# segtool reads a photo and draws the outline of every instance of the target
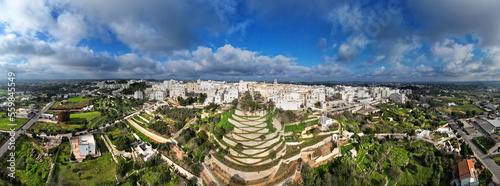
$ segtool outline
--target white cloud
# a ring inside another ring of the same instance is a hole
[[[84,16],[80,14],[75,14],[67,12],[64,12],[58,16],[57,21],[57,28],[52,31],[54,36],[58,37],[62,41],[68,44],[75,45],[80,41],[85,38],[86,38],[89,31],[87,28],[87,24],[84,19]]]
[[[6,30],[7,32],[11,32],[16,33],[23,35],[34,35],[33,31],[43,31],[54,25],[55,23],[50,14],[51,9],[47,6],[45,0],[15,0],[11,1],[0,1],[0,22],[5,22],[8,24]]]
[[[345,42],[338,48],[337,61],[344,64],[348,64],[352,62],[359,57],[359,55],[365,48],[370,42],[364,35],[358,35],[356,36],[352,36],[348,38],[346,42]]]

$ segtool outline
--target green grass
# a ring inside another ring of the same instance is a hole
[[[3,96],[8,96],[8,91],[4,89],[0,89],[0,97]]]
[[[65,124],[47,123],[37,122],[31,126],[28,130],[33,130],[33,133],[40,133],[41,131],[50,132],[50,131],[58,133],[65,133],[77,130],[78,129],[83,129],[84,126],[80,124]]]
[[[112,158],[110,153],[103,153],[101,157],[99,157],[89,160],[85,160],[80,163],[70,163],[69,158],[70,150],[69,143],[63,144],[64,148],[62,152],[58,154],[57,167],[54,175],[55,175],[58,185],[111,185],[114,179],[115,181],[116,164]]]
[[[118,137],[123,136],[124,136],[134,141],[136,140],[134,136],[125,128],[121,129],[118,127],[116,127],[111,131],[105,133],[108,135],[109,138],[109,135],[112,135],[113,139],[113,144],[115,144],[114,142]]]
[[[16,167],[16,175],[15,173],[16,178],[27,185],[45,185],[49,172],[50,167],[48,158],[41,163],[30,157],[29,157],[31,150],[35,148],[31,142],[34,142],[35,140],[28,138],[21,137],[17,139],[16,144],[15,152],[16,166],[21,163],[22,157],[27,157],[24,161],[25,167],[22,169]],[[2,167],[6,168],[9,167],[7,159],[3,159],[2,162],[3,163]],[[6,158],[10,158],[10,156],[5,156]],[[11,171],[6,171],[9,173]]]
[[[15,118],[15,121],[13,122],[12,123],[9,119],[9,117],[3,117],[5,118],[0,118],[0,130],[10,130],[11,128],[15,128],[15,130],[17,130],[25,123],[30,119],[19,118]],[[11,126],[7,124],[18,124],[15,126]]]
[[[492,158],[496,163],[500,165],[500,156],[498,156],[493,158]]]
[[[298,133],[300,133],[305,130],[305,127],[303,123],[302,123],[295,125],[285,126],[285,133],[289,132],[293,132],[294,131]]]
[[[72,113],[70,116],[70,121],[76,121],[83,120],[83,119],[87,121],[91,121],[91,120],[100,116],[101,116],[101,113],[97,111],[93,111],[95,112],[88,112],[76,113]]]
[[[99,117],[94,119],[91,124],[93,126],[100,126],[105,122],[108,117],[106,116],[101,116]]]
[[[151,120],[150,119],[152,116],[145,112],[141,112],[139,115],[145,119],[147,120]]]
[[[491,138],[481,137],[477,137],[479,138],[474,138],[473,140],[484,153],[487,153],[489,150],[490,149],[495,146],[496,142],[495,141],[490,139]]]
[[[87,102],[93,99],[94,98],[85,98],[85,99],[81,97],[71,97],[67,99],[69,103],[70,102]]]
[[[131,124],[129,123],[130,128],[134,131],[134,132],[142,141],[146,142],[151,143],[151,140],[148,138],[150,137],[148,137],[142,133]]]

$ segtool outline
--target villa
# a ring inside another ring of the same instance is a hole
[[[83,161],[86,157],[86,156],[90,154],[94,157],[98,157],[101,155],[96,146],[96,142],[92,134],[87,134],[83,135],[74,137],[70,140],[72,151],[76,158],[78,162],[79,162]]]

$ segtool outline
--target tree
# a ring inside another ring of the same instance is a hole
[[[120,159],[117,165],[116,170],[117,174],[121,175],[122,177],[126,172],[126,166],[127,162],[123,159],[120,158]]]
[[[87,160],[91,160],[92,159],[92,155],[91,154],[87,154],[85,158]]]
[[[273,161],[276,157],[276,153],[274,149],[272,149],[271,151],[270,149],[269,156]]]
[[[128,152],[130,151],[130,150],[129,146],[130,148],[131,141],[128,137],[124,136],[119,136],[121,137],[118,137],[115,141],[116,148],[119,150],[124,150]]]
[[[262,140],[265,140],[266,138],[266,136],[265,135],[261,135],[258,137]]]
[[[314,128],[312,131],[313,135],[316,136],[320,133],[321,133],[321,130],[317,128]]]
[[[64,111],[59,112],[57,118],[58,116],[58,122],[65,122],[70,120],[70,112],[66,110]]]
[[[72,161],[76,161],[76,158],[74,154],[72,152],[70,158]]]
[[[239,153],[241,153],[243,150],[243,145],[240,143],[239,143],[235,146],[235,150]]]
[[[246,91],[244,94],[243,99],[241,100],[247,101],[251,101],[252,99],[252,97],[249,91]]]
[[[198,102],[201,104],[203,104],[205,101],[207,97],[207,94],[203,93],[202,92],[199,96]]]
[[[199,165],[195,163],[191,165],[190,168],[191,172],[196,175],[199,175],[201,170],[200,169]]]
[[[197,184],[198,179],[196,177],[192,177],[192,178],[188,180],[187,185],[190,186],[196,186]]]
[[[317,108],[321,108],[321,103],[319,101],[315,103],[314,106]]]
[[[395,166],[392,166],[388,171],[388,173],[387,173],[389,177],[393,180],[399,181],[401,178],[402,172],[400,168]]]
[[[261,93],[259,91],[255,91],[254,94],[254,100],[260,100],[262,97]]]

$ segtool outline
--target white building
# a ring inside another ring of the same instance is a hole
[[[86,158],[86,156],[90,154],[94,157],[100,156],[101,155],[96,146],[96,143],[92,134],[86,134],[84,135],[78,136],[71,138],[70,142],[71,144],[72,152],[75,156],[76,160],[80,162],[84,159]]]
[[[325,116],[321,116],[323,117],[320,117],[320,123],[322,126],[322,130],[326,130],[328,129],[330,125],[332,125],[333,120],[332,119]]]
[[[390,95],[390,98],[391,100],[396,102],[399,103],[403,104],[406,103],[407,99],[405,94],[395,93],[394,93]]]
[[[153,149],[151,144],[142,142],[141,143],[135,146],[134,149],[137,155],[142,154],[145,162],[151,159],[156,155],[156,151]]]
[[[134,94],[134,99],[143,99],[143,92],[138,90],[139,91],[135,91]]]
[[[159,100],[163,101],[164,99],[164,92],[162,91],[156,91],[155,94],[155,100],[161,101]]]
[[[234,99],[238,99],[239,97],[238,90],[236,89],[227,89],[224,93],[224,103],[231,103]]]
[[[186,96],[186,92],[185,92],[184,88],[172,88],[174,89],[170,89],[170,93],[169,97],[175,100],[177,100],[177,96],[178,97],[180,96],[184,98]]]
[[[88,135],[83,135],[78,137],[79,139],[79,147],[80,147],[79,151],[81,156],[85,156],[88,154],[94,155],[96,154],[96,150],[95,145],[96,147],[95,141],[92,134],[86,134]]]

